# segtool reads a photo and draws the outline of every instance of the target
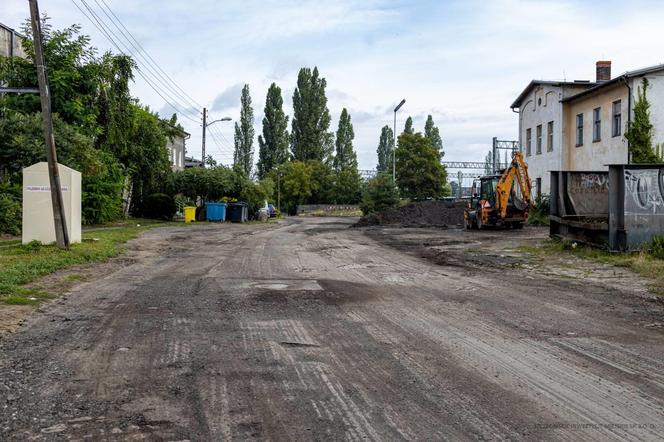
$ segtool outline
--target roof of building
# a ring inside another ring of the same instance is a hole
[[[564,81],[546,80],[532,80],[515,100],[510,107],[512,109],[520,107],[521,103],[524,99],[529,93],[531,89],[537,86],[545,85],[554,86],[581,86],[586,85],[589,87],[595,84],[587,80]]]
[[[579,93],[561,100],[563,102],[571,102],[583,97],[591,95],[603,89],[614,86],[618,83],[622,81],[660,71],[664,71],[664,64],[662,64],[625,72],[625,73],[610,80],[594,84],[594,86]]]
[[[27,38],[24,35],[12,28],[0,22],[0,28],[1,28],[13,33],[18,36],[23,38]]]

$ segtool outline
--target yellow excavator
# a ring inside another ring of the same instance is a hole
[[[465,229],[483,229],[489,227],[522,228],[528,217],[528,212],[531,205],[531,185],[526,165],[520,152],[514,152],[511,164],[500,174],[483,176],[479,178],[479,194],[474,189],[470,202],[464,212]],[[477,190],[477,183],[473,186]]]

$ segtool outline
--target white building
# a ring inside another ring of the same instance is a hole
[[[607,170],[607,164],[627,164],[631,159],[628,142],[624,135],[634,114],[633,109],[638,96],[638,90],[643,87],[643,79],[647,78],[649,85],[645,93],[650,106],[650,121],[653,125],[653,146],[664,144],[664,65],[657,65],[648,68],[627,72],[609,81],[602,82],[580,93],[562,100],[564,119],[564,154],[562,170],[579,170],[596,171]]]
[[[180,171],[185,169],[186,161],[185,162],[186,146],[186,141],[190,136],[190,134],[178,127],[170,126],[173,130],[171,134],[167,138],[167,148],[169,155],[172,171]]]
[[[534,195],[549,194],[549,171],[554,170],[561,170],[563,166],[562,152],[563,140],[563,108],[561,100],[590,88],[595,84],[588,81],[549,81],[533,80],[523,91],[511,106],[512,110],[519,113],[519,143],[528,166],[528,171],[533,183]]]
[[[534,80],[528,85],[511,106],[512,110],[519,113],[519,140],[533,184],[534,195],[550,193],[550,170],[607,171],[607,164],[629,163],[629,147],[624,135],[629,122],[633,116],[633,105],[637,96],[637,88],[641,85],[643,78],[648,78],[650,85],[647,91],[647,96],[651,106],[650,115],[654,130],[654,145],[664,143],[664,64],[629,72],[611,79],[611,61],[598,61],[596,65],[596,82],[583,81],[563,82]]]

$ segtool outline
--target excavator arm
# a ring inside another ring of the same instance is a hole
[[[526,165],[520,152],[515,152],[510,167],[506,169],[500,178],[496,187],[497,199],[497,207],[500,218],[504,219],[507,215],[507,208],[513,184],[516,178],[524,200],[528,204],[530,204],[531,192],[531,187]]]

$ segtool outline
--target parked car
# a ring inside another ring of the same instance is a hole
[[[268,204],[268,213],[271,218],[273,218],[279,216],[279,212],[278,211],[273,204]]]

